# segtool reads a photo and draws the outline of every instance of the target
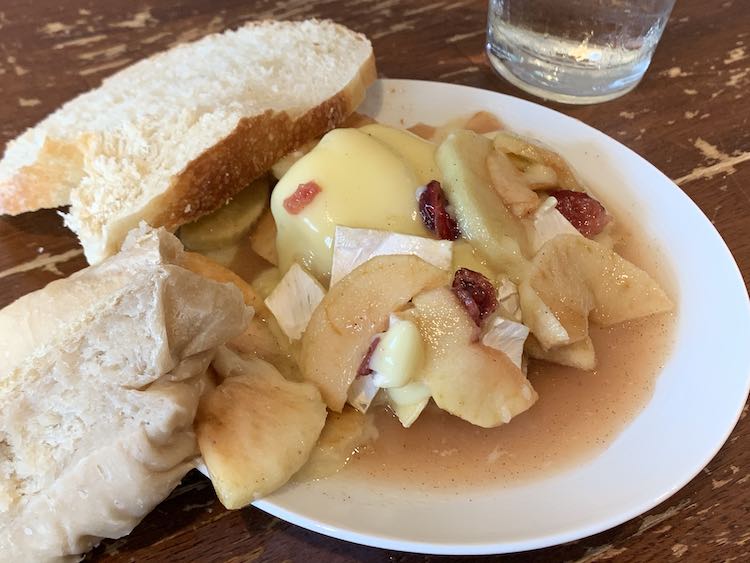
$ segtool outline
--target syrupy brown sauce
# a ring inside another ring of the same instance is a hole
[[[352,457],[343,470],[351,478],[385,482],[392,486],[445,489],[511,486],[561,472],[594,457],[605,449],[648,403],[659,374],[672,347],[676,321],[676,312],[639,320],[608,328],[590,327],[599,363],[596,370],[587,372],[534,360],[530,360],[528,376],[540,399],[526,412],[514,418],[509,424],[493,429],[482,429],[444,412],[431,403],[411,428],[405,430],[387,409],[379,406],[374,415],[379,437]],[[618,252],[653,275],[677,303],[678,297],[662,256],[646,239],[622,234]],[[242,251],[230,266],[249,281],[262,267]],[[626,231],[620,222],[618,232]]]
[[[357,473],[368,479],[386,480],[390,483],[435,488],[515,484],[559,472],[593,457],[607,447],[626,425],[641,411],[652,395],[656,379],[670,347],[673,319],[669,314],[660,317],[633,322],[606,329],[594,327],[591,332],[598,355],[599,366],[595,371],[587,372],[532,360],[529,367],[529,379],[539,395],[539,400],[531,409],[513,419],[509,424],[493,429],[481,429],[441,411],[432,404],[409,429],[404,429],[388,411],[380,409],[375,418],[380,437],[343,470],[350,474]]]
[[[530,360],[528,378],[540,396],[537,403],[506,425],[492,429],[479,428],[446,413],[431,404],[410,429],[403,429],[397,419],[384,408],[375,413],[379,438],[350,462],[344,470],[348,474],[397,486],[439,489],[514,485],[558,473],[592,458],[604,450],[647,404],[652,395],[656,381],[673,345],[676,312],[630,322],[608,328],[592,327],[591,334],[597,354],[598,364],[596,371],[587,372],[534,360]],[[647,242],[628,237],[618,249],[621,254],[648,270],[676,298],[659,264],[660,256]]]

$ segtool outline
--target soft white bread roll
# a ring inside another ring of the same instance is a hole
[[[90,263],[96,263],[117,250],[126,233],[141,220],[172,230],[216,209],[271,167],[280,157],[338,125],[357,107],[376,74],[372,48],[366,37],[329,21],[312,20],[297,22],[258,22],[180,46],[146,59],[107,78],[99,88],[79,96],[10,143],[0,164],[0,213],[16,214],[41,208],[72,204],[65,223],[77,233]]]
[[[0,311],[0,483],[0,561],[74,561],[103,537],[116,538],[126,534],[166,496],[195,464],[198,449],[192,427],[207,367],[217,346],[243,332],[253,315],[236,286],[211,281],[180,266],[184,254],[178,240],[166,231],[141,228],[130,233],[119,255],[25,296]]]

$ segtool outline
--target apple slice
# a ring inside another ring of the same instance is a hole
[[[422,380],[429,388],[436,404],[441,408],[475,425],[487,428],[494,427],[509,422],[513,417],[531,407],[537,399],[537,395],[523,373],[505,354],[482,344],[476,340],[477,327],[453,293],[447,288],[442,287],[417,295],[413,301],[419,327],[427,344]]]
[[[204,251],[224,248],[239,243],[253,227],[269,204],[269,197],[270,189],[268,179],[264,176],[252,182],[249,186],[239,193],[227,204],[210,214],[206,215],[195,221],[184,225],[180,228],[179,235],[185,247],[191,250]]]
[[[518,285],[519,301],[523,322],[529,328],[531,333],[537,338],[544,349],[548,349],[570,343],[570,338],[566,329],[561,323],[552,310],[539,296],[526,280]]]
[[[293,476],[293,481],[301,482],[325,478],[336,473],[341,469],[359,452],[377,439],[378,433],[372,414],[367,415],[347,406],[341,413],[329,412],[325,425],[307,463]]]
[[[488,156],[493,149],[491,140],[472,132],[463,130],[450,134],[436,152],[436,159],[444,178],[443,187],[454,210],[462,235],[476,246],[487,259],[492,270],[506,271],[516,280],[521,277],[527,263],[523,255],[521,245],[525,245],[525,234],[522,224],[508,209],[492,185],[486,163]]]
[[[505,204],[516,217],[523,218],[533,213],[539,206],[539,197],[526,183],[522,175],[515,167],[509,158],[503,153],[499,151],[490,151],[487,158],[487,167],[492,185]]]
[[[270,312],[265,307],[258,310],[245,332],[227,343],[227,348],[247,359],[252,358],[261,359],[271,364],[280,371],[285,378],[294,381],[301,380],[300,371],[294,356],[294,348],[290,346],[288,341],[279,328]]]
[[[431,396],[429,387],[421,381],[413,381],[402,387],[391,388],[386,390],[386,401],[389,407],[399,420],[404,428],[409,428],[416,420],[428,404]]]
[[[535,337],[532,335],[527,338],[525,345],[525,350],[531,358],[539,359],[560,365],[572,367],[587,371],[595,369],[596,365],[596,358],[595,351],[592,339],[588,337],[575,343],[559,346],[546,351]]]
[[[572,235],[559,235],[545,244],[534,258],[528,281],[530,286],[568,333],[568,341],[561,343],[566,344],[585,339],[588,335],[588,317],[599,325],[608,326],[622,322],[672,310],[673,303],[655,280],[648,274],[613,251],[588,238]],[[548,349],[541,337],[537,334],[541,344]],[[524,320],[528,318],[524,308]]]
[[[524,162],[529,168],[535,164],[544,166],[554,171],[555,177],[554,184],[564,189],[583,191],[572,170],[568,164],[560,155],[553,151],[507,131],[501,131],[493,138],[493,145],[495,149]],[[546,188],[552,182],[547,178],[548,172],[544,173]]]
[[[276,225],[269,207],[260,217],[256,225],[252,230],[250,236],[250,247],[254,252],[274,266],[278,266],[278,256],[276,246]]]
[[[407,255],[378,256],[363,264],[331,288],[313,314],[303,336],[300,363],[304,378],[316,384],[320,390],[324,400],[331,410],[341,412],[347,397],[347,392],[367,351],[373,336],[386,328],[390,314],[405,306],[419,292],[449,283],[450,273],[435,267],[415,256]]]
[[[326,409],[316,388],[308,383],[287,381],[274,367],[260,359],[245,360],[235,355],[232,360],[213,365],[218,369],[230,369],[219,375],[226,377],[220,385],[202,397],[196,417],[195,427],[199,447],[218,497],[224,506],[231,509],[240,508],[280,487],[304,465],[315,446],[326,419]]]

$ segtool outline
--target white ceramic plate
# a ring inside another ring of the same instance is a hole
[[[535,104],[488,91],[446,84],[403,80],[382,80],[372,87],[362,110],[384,123],[404,127],[419,121],[435,124],[482,109],[495,113],[511,129],[544,141],[568,159],[584,181],[620,215],[630,213],[665,253],[674,277],[680,312],[676,347],[658,380],[652,401],[607,450],[593,460],[557,476],[511,488],[473,492],[456,491],[440,493],[404,490],[347,478],[346,472],[319,482],[289,486],[254,504],[259,508],[292,523],[337,538],[377,547],[434,554],[483,554],[522,551],[570,541],[605,530],[647,511],[680,489],[708,463],[728,437],[744,405],[750,382],[750,310],[747,292],[732,256],[706,217],[668,178],[628,148],[578,121]]]

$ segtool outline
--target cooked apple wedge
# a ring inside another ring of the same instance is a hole
[[[265,300],[279,283],[282,277],[281,271],[276,267],[271,267],[256,273],[252,280],[251,285],[256,294],[260,297],[261,301]]]
[[[436,159],[444,178],[443,187],[454,210],[462,235],[474,244],[487,259],[491,267],[498,271],[507,271],[517,280],[527,264],[518,241],[525,241],[525,233],[520,221],[509,211],[491,184],[486,164],[488,156],[492,150],[492,141],[471,131],[462,130],[451,134],[441,143],[436,152]]]
[[[385,392],[387,405],[396,416],[403,427],[408,428],[416,421],[427,405],[431,397],[431,392],[429,387],[421,381],[413,381],[404,386],[389,389]]]
[[[529,274],[528,285],[551,311],[568,334],[567,342],[558,342],[557,345],[577,342],[587,337],[589,318],[598,324],[605,326],[672,310],[674,304],[651,276],[613,251],[589,239],[572,235],[559,235],[545,244],[535,257]],[[527,302],[523,318],[528,321],[533,315]],[[534,332],[544,348],[549,348],[541,334]],[[536,327],[529,325],[533,332]]]
[[[344,467],[358,450],[375,440],[378,434],[373,415],[366,415],[350,407],[345,407],[341,413],[329,412],[324,428],[307,462],[294,477],[294,481],[303,481],[324,478],[334,474]]]
[[[457,270],[463,268],[469,269],[480,273],[489,279],[495,278],[496,274],[490,267],[486,258],[469,241],[461,239],[452,242],[453,251],[452,256],[451,270],[455,272]]]
[[[317,441],[326,420],[326,408],[316,388],[312,384],[287,381],[273,366],[259,359],[243,360],[237,356],[228,373],[220,374],[228,377],[215,389],[204,395],[198,409],[195,426],[200,451],[219,499],[225,507],[232,509],[240,508],[280,487],[305,464]]]
[[[390,314],[406,305],[413,296],[425,290],[448,283],[450,274],[425,262],[416,256],[404,255],[375,257],[357,268],[331,288],[313,314],[302,339],[301,367],[304,378],[317,385],[328,407],[340,413],[347,398],[347,392],[367,351],[373,336],[386,328]]]
[[[493,144],[495,149],[515,158],[524,163],[525,172],[529,172],[528,181],[537,180],[539,187],[549,187],[554,182],[549,176],[549,169],[555,172],[554,185],[567,189],[578,191],[583,191],[572,170],[568,164],[560,155],[555,152],[507,131],[501,131],[494,137]],[[541,165],[548,170],[543,170],[533,165]]]
[[[494,427],[509,422],[512,417],[532,407],[538,396],[519,368],[504,354],[477,341],[477,327],[449,288],[438,288],[418,295],[413,300],[417,320],[427,346],[422,380],[429,388],[436,404],[441,408],[473,424],[487,428]]]
[[[302,379],[294,354],[294,349],[289,345],[288,340],[281,332],[273,317],[267,309],[263,308],[257,311],[245,332],[227,343],[227,347],[245,358],[257,358],[270,363],[278,369],[284,377],[292,381],[298,381]]]
[[[530,335],[527,339],[525,345],[525,350],[531,358],[543,360],[560,365],[572,367],[587,371],[595,369],[596,365],[596,356],[594,346],[590,337],[587,337],[577,342],[545,350],[534,336]]]
[[[523,178],[531,190],[542,190],[556,187],[558,183],[556,172],[550,167],[546,165],[538,163],[532,163],[524,162],[519,169],[522,170]]]
[[[268,262],[276,266],[278,265],[278,256],[276,246],[276,235],[277,235],[275,222],[269,207],[260,217],[257,223],[250,233],[250,246],[253,251]]]
[[[183,225],[179,232],[180,237],[186,248],[193,250],[204,251],[224,248],[236,244],[245,237],[258,220],[269,204],[269,196],[270,190],[268,180],[265,176],[256,180],[232,199],[229,203],[210,214],[202,217],[194,222]]]
[[[263,305],[262,301],[247,282],[231,270],[219,263],[201,254],[190,252],[184,252],[181,264],[184,268],[208,278],[221,283],[231,283],[238,287],[242,293],[246,305],[252,306],[256,310]]]
[[[490,151],[487,158],[487,167],[492,185],[505,204],[516,217],[523,218],[533,213],[539,206],[539,196],[528,185],[520,172],[503,152],[497,151]]]
[[[537,338],[544,349],[548,349],[570,343],[570,338],[566,329],[557,318],[554,311],[543,301],[526,280],[518,285],[519,299],[523,322],[529,328],[531,333]]]

